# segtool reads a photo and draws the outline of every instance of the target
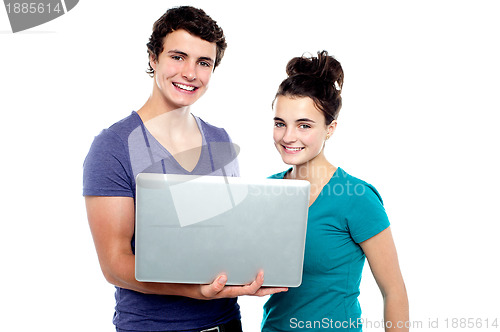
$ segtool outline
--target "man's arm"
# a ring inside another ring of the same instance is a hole
[[[212,284],[204,285],[138,282],[135,278],[135,257],[132,252],[131,241],[134,233],[135,215],[133,198],[127,197],[115,197],[85,196],[88,219],[102,272],[108,282],[116,286],[147,294],[168,295],[176,295],[199,299],[230,298],[245,295],[263,296],[287,290],[286,288],[261,288],[264,280],[262,271],[257,277],[251,284],[243,286],[225,286],[228,277],[222,275],[218,276]]]

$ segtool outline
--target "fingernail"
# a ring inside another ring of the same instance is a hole
[[[220,276],[218,279],[218,283],[222,285],[224,285],[225,284],[227,280],[226,276]]]

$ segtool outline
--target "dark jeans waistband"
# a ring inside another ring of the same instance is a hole
[[[174,331],[177,332],[198,332],[202,331],[213,332],[242,332],[242,327],[241,322],[239,319],[235,319],[226,323],[215,326],[211,328],[208,328],[200,330],[198,330]],[[117,327],[116,330],[118,332],[156,332],[154,331],[143,331],[127,330],[121,329]],[[173,331],[160,331],[163,332],[175,332]]]

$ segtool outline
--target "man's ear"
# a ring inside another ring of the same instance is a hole
[[[157,57],[153,54],[150,53],[149,57],[149,61],[150,65],[153,69],[155,71],[156,71],[157,59]]]

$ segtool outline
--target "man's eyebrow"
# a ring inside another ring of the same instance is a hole
[[[167,52],[170,54],[178,54],[186,57],[190,56],[187,53],[176,49],[174,49]],[[215,61],[210,57],[201,57],[197,60],[208,61],[212,63]]]
[[[172,54],[177,54],[185,56],[188,56],[188,54],[182,51],[174,49],[175,50],[169,50],[168,53],[170,54],[174,53]]]
[[[312,120],[307,118],[302,118],[298,119],[294,122],[310,122],[314,123],[316,122]]]
[[[215,61],[210,57],[201,57],[197,60],[199,60],[207,61],[212,63]]]

